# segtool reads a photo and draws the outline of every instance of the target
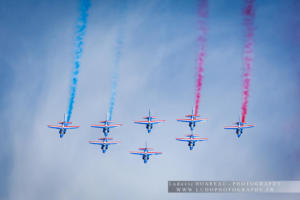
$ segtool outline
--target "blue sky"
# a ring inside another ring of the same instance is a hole
[[[190,112],[194,104],[195,76],[197,53],[197,1],[128,1],[123,37],[123,45],[118,84],[113,120],[125,124],[112,132],[113,139],[122,141],[120,145],[112,146],[104,156],[97,147],[87,143],[103,134],[89,125],[104,119],[109,106],[116,39],[120,20],[118,12],[119,1],[93,1],[90,9],[76,97],[71,121],[82,126],[60,140],[56,130],[47,129],[47,125],[62,119],[63,113],[67,111],[74,51],[74,40],[75,24],[79,13],[77,1],[29,1],[12,0],[1,2],[0,13],[1,32],[0,79],[1,137],[0,150],[0,199],[97,199],[101,198],[126,199],[293,199],[300,197],[293,195],[258,195],[230,194],[222,196],[218,194],[167,194],[167,180],[295,180],[300,178],[300,147],[298,126],[299,116],[299,40],[299,13],[299,1],[278,1],[265,0],[256,2],[254,58],[247,120],[258,125],[243,134],[239,140],[232,132],[223,130],[223,125],[229,125],[238,119],[241,107],[243,34],[241,11],[244,1],[209,0],[209,7],[207,53],[199,114],[210,119],[196,128],[196,133],[208,138],[207,142],[199,143],[191,153],[186,144],[178,142],[174,139],[189,133],[189,129],[175,120]],[[131,123],[145,115],[149,108],[167,122],[155,127],[149,137],[143,127]],[[128,151],[142,147],[146,142],[157,151],[162,151],[164,155],[151,158],[146,167],[140,157],[129,155]]]

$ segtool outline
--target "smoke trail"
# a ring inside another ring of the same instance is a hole
[[[116,93],[119,75],[119,71],[120,61],[122,53],[123,43],[123,37],[125,17],[126,3],[125,1],[122,1],[120,7],[119,18],[119,20],[120,18],[118,27],[119,29],[117,35],[116,45],[115,50],[115,54],[113,67],[112,86],[110,101],[109,110],[109,120],[111,120],[114,107],[115,103]]]
[[[203,68],[204,62],[204,58],[206,54],[206,43],[207,25],[208,7],[208,1],[206,0],[200,0],[199,5],[198,15],[199,17],[199,26],[200,34],[198,38],[200,48],[198,56],[198,66],[197,73],[196,92],[195,112],[195,115],[197,115],[199,106],[202,84],[203,75],[204,67]]]
[[[255,15],[254,4],[254,0],[245,0],[245,7],[243,11],[244,19],[244,23],[246,30],[246,42],[244,48],[244,63],[243,84],[243,92],[242,113],[242,122],[245,122],[247,113],[248,102],[250,85],[250,80],[251,70],[253,62],[253,49],[254,41],[253,43],[254,29],[254,19]]]
[[[70,97],[68,111],[67,121],[71,121],[70,120],[72,114],[73,106],[75,98],[79,72],[80,64],[80,60],[82,55],[83,47],[83,38],[85,34],[86,30],[88,13],[88,10],[90,6],[90,1],[88,0],[80,0],[80,6],[79,10],[80,14],[77,20],[75,38],[75,53],[73,70],[72,75],[72,80]]]

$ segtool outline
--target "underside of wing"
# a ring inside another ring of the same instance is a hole
[[[114,144],[118,144],[121,142],[119,141],[89,141],[90,144],[94,144],[103,145],[107,144],[108,145]]]
[[[244,128],[242,129],[247,128],[251,128],[256,126],[254,125],[242,125],[241,128]]]
[[[208,140],[208,138],[192,138],[191,141],[204,141]]]
[[[163,122],[165,122],[165,120],[153,120],[149,122],[151,123],[149,124],[157,124]]]
[[[90,144],[103,145],[105,143],[102,141],[89,141],[89,145]]]
[[[112,128],[119,127],[123,124],[112,124],[107,126],[110,128]]]
[[[81,126],[64,126],[64,129],[76,129],[80,127]]]
[[[199,119],[195,119],[192,121],[196,122],[207,121],[209,119],[207,118],[201,118]]]
[[[148,121],[136,121],[133,123],[140,124],[148,124],[150,122]]]
[[[234,129],[235,130],[240,128],[237,126],[225,126],[224,129]]]
[[[131,153],[129,154],[138,155],[144,155],[144,152],[132,151],[128,153]]]
[[[62,126],[48,125],[48,128],[61,129],[62,129]]]
[[[191,141],[191,138],[176,138],[176,140],[181,141],[187,142]]]
[[[119,144],[121,142],[119,141],[107,141],[106,144]]]
[[[107,126],[103,125],[91,125],[91,127],[96,128],[105,128]]]
[[[182,122],[191,122],[193,120],[189,119],[177,119],[177,121]]]
[[[161,152],[147,152],[148,155],[161,155],[163,153]]]

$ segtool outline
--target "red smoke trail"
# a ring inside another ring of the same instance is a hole
[[[201,93],[203,75],[204,67],[203,68],[204,62],[204,58],[206,54],[206,50],[205,46],[206,42],[206,38],[207,28],[206,21],[208,14],[208,1],[206,0],[200,0],[199,5],[198,13],[199,19],[199,28],[200,34],[198,38],[200,48],[198,56],[198,66],[197,73],[196,92],[195,112],[195,115],[199,114],[198,113],[199,104]]]
[[[243,84],[243,93],[242,114],[242,122],[245,122],[246,118],[248,103],[250,84],[250,78],[251,70],[253,62],[253,49],[254,41],[253,43],[254,29],[254,19],[255,15],[254,4],[254,0],[245,0],[245,7],[243,11],[244,19],[244,23],[246,30],[246,42],[244,48],[244,63]]]

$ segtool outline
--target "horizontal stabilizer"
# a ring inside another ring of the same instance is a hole
[[[209,119],[207,118],[200,118],[196,119],[197,118],[193,119],[177,119],[177,121],[182,122],[197,122],[206,121]]]
[[[109,121],[105,120],[106,121],[100,121],[100,123],[113,123],[113,121]]]
[[[146,116],[142,118],[146,119],[150,119],[148,118],[156,119],[158,117],[154,116],[152,116],[148,117],[150,116]]]
[[[193,141],[205,141],[209,139],[207,138],[176,138],[177,139],[175,140],[188,142]]]
[[[106,145],[114,144],[118,144],[121,142],[119,141],[89,141],[90,144],[94,144],[103,145],[108,144]]]
[[[58,122],[58,124],[72,124],[72,122],[63,121],[59,121],[61,122]]]
[[[137,148],[140,150],[153,150],[153,148]]]
[[[196,137],[200,135],[198,134],[188,134],[186,135],[187,137],[196,136]]]
[[[200,115],[184,115],[187,117],[200,117]]]
[[[98,140],[112,140],[114,138],[98,138]]]
[[[131,154],[138,155],[144,155],[146,153],[144,152],[132,151],[128,152]]]

